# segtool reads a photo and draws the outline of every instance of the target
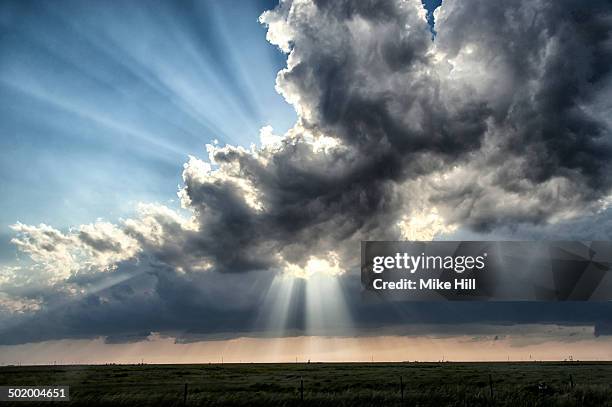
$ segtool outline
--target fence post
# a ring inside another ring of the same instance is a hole
[[[490,393],[490,397],[493,398],[493,385],[492,376],[493,375],[489,374],[489,381]]]
[[[302,377],[300,380],[300,399],[302,403],[304,400],[304,382]]]
[[[186,405],[187,401],[188,388],[188,384],[186,382],[184,385],[184,391],[183,404]]]
[[[569,376],[570,384],[570,388],[573,389],[574,387],[574,383],[573,378],[571,373]]]
[[[400,376],[400,384],[401,400],[403,406],[404,400],[404,389],[403,378],[404,377]]]

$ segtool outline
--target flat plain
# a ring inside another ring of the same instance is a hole
[[[43,385],[69,385],[71,401],[58,403],[62,406],[223,406],[287,406],[298,405],[321,406],[545,406],[612,406],[612,362],[436,363],[403,362],[399,363],[319,363],[257,364],[129,365],[19,366],[0,366],[0,385],[22,386]],[[49,405],[49,402],[5,403],[1,405]]]

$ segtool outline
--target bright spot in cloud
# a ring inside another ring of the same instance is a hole
[[[285,262],[284,272],[297,278],[308,279],[315,275],[336,276],[344,273],[339,264],[339,257],[335,252],[330,251],[327,258],[322,258],[314,256],[311,256],[304,266],[288,262]]]
[[[454,225],[447,225],[443,217],[438,214],[438,209],[434,207],[428,210],[413,211],[409,216],[404,216],[398,224],[403,239],[413,241],[427,241],[432,240],[437,236],[454,232],[458,228]]]
[[[278,146],[282,141],[284,137],[274,134],[273,126],[267,125],[260,129],[259,133],[260,141],[262,147],[271,146]]]

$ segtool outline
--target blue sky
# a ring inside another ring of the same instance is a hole
[[[262,11],[275,7],[273,1],[215,1],[181,2],[181,7],[170,1],[151,1],[145,9],[132,0],[119,9],[108,2],[65,2],[5,1],[0,5],[0,192],[2,199],[0,218],[2,257],[7,260],[13,257],[8,226],[17,221],[32,224],[43,222],[62,228],[103,218],[111,221],[130,214],[138,201],[167,202],[175,198],[182,168],[188,154],[204,155],[204,144],[216,138],[219,142],[246,145],[256,140],[261,126],[272,125],[277,132],[284,132],[295,120],[295,112],[274,89],[276,73],[285,65],[285,56],[265,40],[266,30],[257,20]]]

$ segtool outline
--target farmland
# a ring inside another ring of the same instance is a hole
[[[336,363],[154,365],[0,366],[0,385],[70,385],[70,401],[59,404],[66,406],[180,406],[184,405],[237,406],[255,405],[270,406],[308,405],[313,406],[494,406],[612,406],[612,363],[601,362],[448,363]],[[25,405],[48,405],[48,402],[30,402]]]

